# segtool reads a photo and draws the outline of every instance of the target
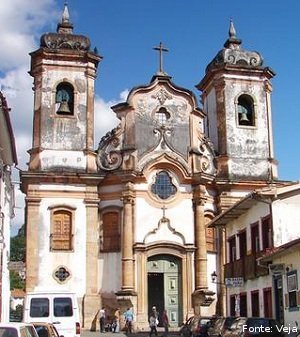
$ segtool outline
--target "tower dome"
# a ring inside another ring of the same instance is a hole
[[[227,64],[234,65],[247,66],[254,67],[258,67],[263,65],[263,59],[259,52],[254,51],[250,51],[242,49],[241,46],[242,40],[238,39],[236,35],[236,31],[232,20],[231,19],[229,30],[229,37],[224,44],[224,48],[218,52],[214,58],[209,64],[206,68],[206,73],[214,68]]]

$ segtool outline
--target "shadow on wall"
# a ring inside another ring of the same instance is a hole
[[[99,310],[98,310],[95,316],[92,321],[90,331],[96,331],[97,329],[97,325]]]

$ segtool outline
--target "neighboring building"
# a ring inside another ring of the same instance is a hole
[[[218,271],[223,276],[221,261],[225,260],[224,269],[224,278],[219,280],[227,285],[226,289],[227,295],[227,315],[273,317],[285,324],[294,324],[300,306],[299,285],[297,277],[300,264],[299,260],[300,216],[300,183],[280,188],[275,186],[252,192],[213,220],[209,226],[222,228],[226,233],[226,257],[220,257]],[[236,282],[236,287],[231,287],[232,281]],[[225,288],[221,284],[219,288]]]
[[[17,164],[17,160],[14,137],[10,120],[9,111],[6,100],[0,91],[0,276],[0,321],[9,321],[10,291],[9,273],[8,266],[10,246],[10,230],[11,220],[14,215],[14,187],[12,183],[12,167]]]
[[[203,109],[198,107],[195,95],[189,90],[176,86],[162,68],[152,78],[149,84],[132,89],[125,102],[112,107],[120,122],[117,128],[107,133],[100,141],[98,149],[94,148],[94,82],[101,57],[90,50],[90,40],[86,37],[74,34],[66,5],[56,33],[42,35],[40,48],[31,54],[31,74],[34,80],[34,112],[33,141],[28,170],[21,173],[22,189],[26,196],[26,222],[27,252],[26,291],[51,290],[68,290],[77,292],[84,328],[90,328],[100,306],[106,306],[108,311],[120,307],[123,311],[129,306],[133,307],[136,329],[148,329],[148,314],[154,304],[160,312],[167,309],[172,327],[179,326],[186,317],[196,313],[215,314],[215,285],[211,284],[210,275],[216,268],[219,232],[207,228],[207,223],[216,215],[253,190],[265,186],[277,179],[277,165],[274,159],[271,120],[271,80],[275,73],[263,65],[261,54],[241,49],[232,22],[225,46],[206,68],[205,76],[197,86],[202,92]],[[163,49],[161,44],[157,49],[161,54]]]
[[[299,315],[300,301],[300,238],[288,242],[280,246],[272,252],[270,252],[261,258],[260,263],[268,265],[272,277],[273,295],[274,293],[273,310],[275,316],[282,320],[285,326],[294,326],[296,321],[300,325]],[[298,205],[299,210],[300,205]]]

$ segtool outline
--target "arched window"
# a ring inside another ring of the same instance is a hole
[[[164,200],[167,199],[173,195],[177,192],[177,188],[176,187],[172,182],[172,180],[170,176],[167,171],[160,171],[156,176],[154,184],[152,184],[151,188],[151,192],[159,197],[159,198]]]
[[[158,120],[159,124],[163,125],[166,124],[167,121],[170,117],[170,115],[167,110],[163,107],[161,107],[155,115],[157,120]]]
[[[74,113],[74,90],[71,84],[64,82],[63,82],[59,84],[58,85],[56,89],[56,96],[55,100],[56,104],[56,113],[59,115],[73,115]]]
[[[71,211],[67,210],[53,210],[52,215],[51,228],[51,232],[50,239],[51,237],[50,248],[52,250],[73,250],[73,238],[72,229],[73,215]]]
[[[238,124],[241,125],[250,126],[254,126],[255,119],[254,110],[254,103],[252,97],[248,95],[242,94],[238,99]]]
[[[120,215],[118,211],[110,211],[102,214],[102,224],[101,247],[101,251],[106,252],[119,252],[121,248],[120,222]]]

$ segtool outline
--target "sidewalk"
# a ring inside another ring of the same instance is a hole
[[[149,335],[149,331],[145,331],[135,332],[131,334],[126,335],[125,332],[120,332],[116,333],[110,332],[105,332],[101,333],[99,330],[95,331],[93,331],[82,329],[81,332],[81,337],[148,337]],[[178,331],[170,331],[169,333],[169,337],[178,337]],[[162,328],[158,328],[158,337],[162,337],[163,335],[163,330]]]
[[[123,332],[114,333],[112,332],[106,332],[102,333],[98,330],[99,331],[94,331],[86,330],[82,329],[81,332],[81,336],[84,337],[126,337],[126,334]]]

